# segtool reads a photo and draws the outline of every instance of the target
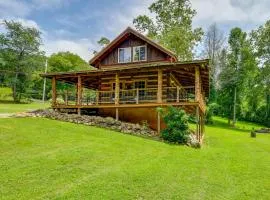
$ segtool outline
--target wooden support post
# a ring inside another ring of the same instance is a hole
[[[139,88],[137,88],[136,91],[136,104],[139,104]]]
[[[199,128],[200,121],[199,110],[199,106],[196,106],[196,137],[198,141],[200,141],[199,137],[199,133],[200,129],[199,131],[200,126]]]
[[[56,78],[54,75],[52,78],[52,105],[55,106],[56,104]]]
[[[81,106],[79,105],[81,105],[82,97],[82,87],[81,76],[78,76],[77,89],[77,105]]]
[[[119,119],[119,110],[120,109],[116,108],[116,114],[115,112],[116,115],[115,117],[117,122]]]
[[[203,113],[202,118],[202,138],[204,136],[205,130],[205,115]]]
[[[180,93],[180,88],[181,87],[177,86],[177,102],[178,104],[180,97],[179,99]]]
[[[162,103],[162,89],[163,75],[162,69],[158,69],[158,84],[157,99],[157,103]]]
[[[201,86],[199,85],[201,85],[200,80],[200,75],[199,66],[196,66],[195,69],[195,101],[199,102],[201,93],[201,89],[200,91]]]
[[[157,129],[158,135],[160,135],[161,127],[161,123],[160,114],[158,111],[157,120]]]
[[[78,108],[77,110],[77,114],[80,115],[81,115],[81,108]]]
[[[119,78],[119,73],[117,72],[115,76],[115,104],[118,105],[119,103],[119,93],[120,89]]]

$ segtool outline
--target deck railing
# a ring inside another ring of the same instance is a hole
[[[149,103],[153,103],[157,102],[157,96],[158,88],[148,88],[142,89],[136,88],[138,89],[120,90],[119,93],[119,104],[132,104]],[[167,102],[195,102],[195,86],[190,86],[188,87],[162,87],[162,102],[166,103]],[[88,105],[111,104],[115,104],[115,91],[94,91],[94,90],[89,93],[89,90],[87,93],[83,91],[81,101],[81,105]],[[69,105],[78,105],[76,93],[64,92],[62,94],[58,94],[58,97],[64,99],[56,104]],[[205,100],[201,99],[199,100],[202,102]]]

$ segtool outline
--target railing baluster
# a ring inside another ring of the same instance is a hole
[[[136,92],[136,104],[139,104],[139,89],[137,87]]]

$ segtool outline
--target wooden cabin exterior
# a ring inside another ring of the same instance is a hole
[[[137,123],[147,121],[151,128],[158,130],[158,133],[165,126],[156,110],[157,107],[178,106],[195,115],[197,120],[197,136],[200,141],[204,131],[205,99],[209,93],[209,73],[208,60],[201,60],[186,62],[179,62],[173,53],[134,30],[128,27],[125,31],[92,58],[88,63],[96,69],[84,71],[42,74],[43,77],[47,77],[52,79],[52,108],[62,110],[74,109],[79,113],[94,110],[98,115],[115,117],[117,119]],[[76,86],[76,92],[65,91],[64,99],[64,103],[57,102],[58,93],[56,86],[56,81],[59,81],[72,84]],[[91,95],[86,94],[86,90],[91,91]]]

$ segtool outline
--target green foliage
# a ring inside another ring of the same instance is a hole
[[[49,57],[48,61],[49,67],[49,71],[52,72],[66,72],[71,71],[88,70],[90,69],[88,64],[79,56],[70,52],[60,52],[53,54]]]
[[[187,143],[188,137],[190,133],[188,123],[188,115],[186,115],[185,111],[180,108],[169,106],[166,111],[163,110],[159,108],[157,112],[161,113],[163,119],[166,125],[166,127],[161,133],[161,137],[165,140],[171,142],[179,143],[183,144]]]
[[[216,103],[212,103],[208,104],[206,111],[206,115],[205,120],[206,124],[213,124],[213,117],[214,115],[218,115],[219,114],[219,110],[221,109],[220,105],[219,105]]]
[[[6,87],[0,87],[0,100],[10,100],[12,97],[12,90],[10,88]]]
[[[243,104],[243,100],[250,90],[252,86],[257,75],[258,70],[256,60],[253,52],[252,51],[252,46],[247,38],[247,34],[239,28],[235,28],[231,30],[228,42],[229,42],[229,50],[227,53],[223,52],[225,61],[223,61],[223,65],[221,67],[221,72],[219,76],[220,89],[219,94],[218,102],[224,109],[224,115],[231,119],[237,119],[241,114],[241,105]],[[235,120],[234,121],[235,126]]]
[[[201,40],[203,33],[201,28],[192,29],[192,20],[196,13],[196,11],[191,8],[191,4],[189,0],[157,0],[149,6],[149,10],[155,17],[154,19],[149,16],[144,15],[140,15],[132,21],[134,25],[135,25],[136,29],[142,32],[147,32],[149,37],[159,41],[159,43],[176,53],[180,60],[190,60],[193,56],[192,51],[197,42]]]
[[[20,23],[14,21],[10,21],[4,20],[4,24],[6,32],[0,34],[0,56],[3,64],[0,65],[0,70],[5,70],[6,74],[2,77],[8,86],[9,84],[12,89],[14,102],[15,101],[19,102],[24,94],[29,88],[29,84],[32,80],[32,72],[39,69],[41,67],[44,60],[43,52],[40,51],[41,39],[41,33],[37,29],[30,27],[25,27]]]
[[[100,46],[104,48],[104,47],[110,43],[110,40],[109,39],[105,37],[101,37],[99,41],[97,42]]]

